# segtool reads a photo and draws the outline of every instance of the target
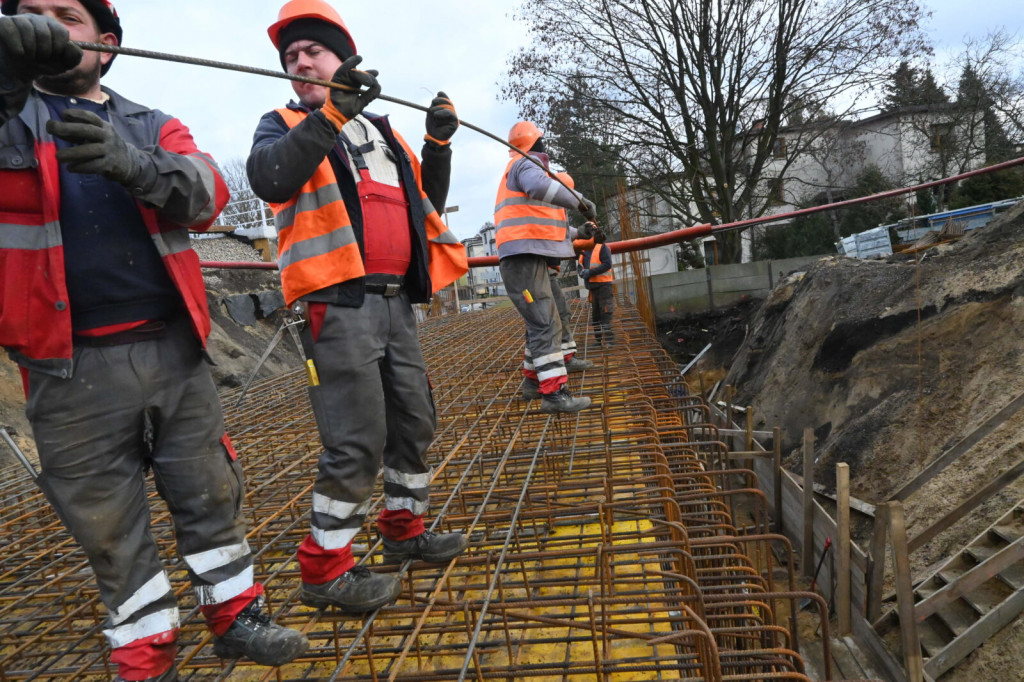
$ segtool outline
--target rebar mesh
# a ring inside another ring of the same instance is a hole
[[[512,307],[428,319],[419,329],[437,406],[438,429],[430,454],[435,474],[430,518],[436,529],[465,531],[472,541],[466,553],[448,566],[384,565],[374,520],[382,502],[378,497],[354,549],[375,570],[400,572],[405,590],[397,603],[363,619],[303,607],[299,601],[296,549],[306,534],[319,444],[301,369],[254,385],[240,409],[226,408],[229,430],[246,469],[246,514],[258,577],[267,585],[270,608],[279,622],[304,630],[313,645],[305,658],[276,670],[215,658],[180,560],[175,556],[169,514],[154,493],[152,531],[163,552],[182,611],[180,670],[183,679],[482,680],[745,680],[806,679],[793,628],[781,614],[794,611],[794,580],[777,589],[771,543],[786,547],[784,539],[769,534],[764,503],[748,470],[732,469],[706,404],[691,393],[634,308],[618,302],[614,350],[587,352],[587,306],[572,300],[573,322],[581,351],[596,362],[595,369],[569,376],[572,391],[593,397],[596,405],[573,416],[546,416],[519,396],[524,330]],[[0,551],[0,680],[111,679],[102,631],[105,616],[84,557],[28,477],[17,468],[4,470]],[[234,405],[236,390],[222,395],[225,406]]]

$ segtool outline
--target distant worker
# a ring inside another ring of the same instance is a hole
[[[175,664],[180,617],[176,597],[151,532],[146,480],[148,470],[173,519],[177,545],[202,613],[214,635],[213,654],[225,658],[248,657],[263,665],[283,665],[305,652],[309,644],[301,633],[272,624],[264,610],[263,586],[255,581],[241,504],[244,496],[241,465],[227,435],[204,349],[211,325],[198,257],[190,248],[188,230],[208,229],[228,200],[228,190],[213,160],[198,150],[187,128],[178,119],[129,101],[99,84],[115,56],[81,49],[71,40],[120,45],[123,29],[111,2],[99,0],[1,0],[0,33],[0,257],[5,285],[0,290],[0,343],[22,368],[30,420],[42,470],[37,482],[86,555],[108,615],[105,633],[120,680],[177,681]]]
[[[597,220],[594,203],[555,181],[547,173],[549,159],[545,151],[543,134],[533,122],[521,121],[512,126],[508,138],[509,144],[532,157],[527,158],[510,149],[510,160],[501,179],[495,202],[496,242],[502,279],[507,293],[526,323],[523,396],[527,398],[537,393],[542,397],[541,411],[547,413],[572,413],[587,408],[591,402],[590,397],[573,397],[567,387],[567,370],[561,348],[562,327],[548,274],[548,262],[574,258],[573,240],[578,231],[567,224],[565,208],[578,209],[587,221]],[[584,239],[590,238],[589,221],[577,234]]]
[[[579,273],[589,291],[591,307],[591,322],[597,347],[614,348],[614,336],[611,326],[614,304],[614,274],[612,268],[612,254],[606,242],[606,236],[602,230],[597,229],[594,236],[595,246],[591,250],[582,252],[579,257]]]
[[[558,311],[562,331],[561,338],[561,349],[567,373],[579,372],[594,367],[594,362],[578,357],[576,344],[571,325],[571,313],[569,309],[558,279],[561,274],[562,259],[548,259],[548,270],[554,302]],[[593,240],[573,240],[574,251],[580,251],[584,248],[593,246]],[[555,175],[570,188],[574,188],[574,180],[567,172],[560,172]],[[539,397],[539,393],[533,393],[529,398]],[[561,209],[565,216],[565,209]]]
[[[338,13],[323,0],[293,0],[285,4],[268,32],[287,73],[343,83],[345,90],[292,82],[298,101],[264,115],[258,125],[246,169],[254,192],[272,205],[279,236],[281,279],[286,302],[305,311],[303,343],[320,381],[308,389],[323,446],[312,498],[312,529],[298,550],[304,604],[319,608],[333,605],[351,614],[371,611],[394,601],[402,590],[399,579],[355,565],[351,543],[363,524],[382,463],[386,503],[377,520],[386,561],[420,560],[445,564],[465,550],[468,538],[459,533],[437,534],[425,529],[432,470],[425,457],[435,430],[435,409],[417,333],[412,303],[421,303],[468,271],[466,250],[447,229],[434,206],[444,207],[450,178],[450,140],[459,122],[448,96],[439,92],[428,110],[421,166],[415,154],[384,117],[361,112],[380,92],[375,71],[359,71],[355,43]]]

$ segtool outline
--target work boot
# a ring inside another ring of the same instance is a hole
[[[222,635],[214,638],[213,654],[224,659],[237,659],[244,655],[259,664],[269,666],[278,666],[286,664],[305,653],[309,646],[308,640],[298,631],[275,624],[263,610],[264,598],[260,596],[253,600],[246,608],[241,611],[227,631]]]
[[[395,601],[401,592],[401,582],[392,575],[375,573],[362,566],[355,566],[334,580],[320,585],[303,582],[300,600],[307,606],[318,608],[335,606],[347,613],[358,614],[369,612]]]
[[[537,399],[541,397],[541,395],[538,382],[524,377],[521,387],[521,393],[522,399],[527,401]]]
[[[460,533],[448,533],[440,534],[429,531],[409,539],[400,541],[383,539],[383,551],[384,561],[390,563],[397,563],[407,559],[416,559],[430,563],[442,564],[450,561],[464,551],[469,543],[466,536]]]
[[[591,405],[591,399],[588,397],[582,397],[574,398],[564,384],[559,390],[551,394],[546,394],[542,395],[542,402],[540,410],[544,413],[574,413],[583,410]]]
[[[173,666],[160,675],[148,678],[147,678],[141,682],[179,682],[179,678],[176,666]],[[129,682],[119,675],[114,678],[114,682]]]
[[[565,362],[565,368],[568,373],[580,372],[591,368],[594,366],[594,362],[587,360],[581,359],[574,355],[568,362]]]

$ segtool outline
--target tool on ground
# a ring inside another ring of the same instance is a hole
[[[11,437],[5,428],[0,428],[0,437],[4,440],[14,453],[16,457],[27,471],[33,480],[38,479],[38,473],[33,465]]]
[[[352,90],[353,88],[327,80],[289,74],[284,72],[224,62],[173,54],[84,41],[71,41],[79,47],[85,50],[174,62],[251,74],[293,81],[313,84],[335,89]],[[488,131],[460,119],[459,124],[500,143],[542,168],[546,174],[568,190],[573,191],[564,181],[527,153],[515,148],[502,138]],[[428,113],[430,108],[383,94],[378,94],[375,98]],[[580,211],[585,213],[588,207],[581,202]]]
[[[313,360],[307,357],[298,332],[308,323],[300,305],[295,305],[290,309],[291,319],[286,318],[273,337],[244,385],[238,398],[234,405],[236,409],[243,403],[248,390],[255,379],[260,369],[283,337],[286,331],[290,333],[307,373],[309,385],[314,386],[319,385],[318,375]]]
[[[831,537],[826,537],[824,546],[813,575],[810,590],[812,592],[816,591],[816,581],[832,543]],[[800,607],[801,610],[813,603],[811,599],[806,598],[801,600]]]

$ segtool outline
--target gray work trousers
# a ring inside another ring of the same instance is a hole
[[[31,423],[42,468],[39,483],[48,499],[87,555],[109,614],[107,636],[113,649],[172,628],[178,625],[177,606],[151,533],[145,478],[146,467],[151,467],[156,488],[172,513],[178,552],[184,557],[200,604],[216,604],[234,597],[252,586],[252,558],[245,540],[245,524],[240,512],[243,496],[242,469],[228,452],[220,403],[210,372],[187,320],[183,315],[159,338],[106,347],[75,347],[73,356],[74,374],[70,380],[30,371],[26,413]]]
[[[541,394],[552,394],[566,383],[567,375],[560,346],[562,333],[560,320],[552,292],[546,257],[529,254],[521,254],[500,259],[499,267],[505,289],[511,301],[525,321],[526,331],[525,355],[523,372],[526,377],[537,381]]]
[[[425,456],[434,436],[436,413],[417,334],[416,321],[408,296],[403,292],[391,297],[367,293],[363,305],[357,308],[327,304],[320,334],[314,342],[309,329],[305,330],[305,342],[319,374],[320,385],[308,389],[323,446],[313,497],[312,535],[317,544],[328,551],[347,547],[362,525],[382,463],[386,509],[422,515],[428,510],[431,472]]]
[[[597,346],[604,344],[610,346],[614,344],[614,336],[611,326],[614,308],[614,283],[601,283],[590,290],[591,312],[591,320]]]

